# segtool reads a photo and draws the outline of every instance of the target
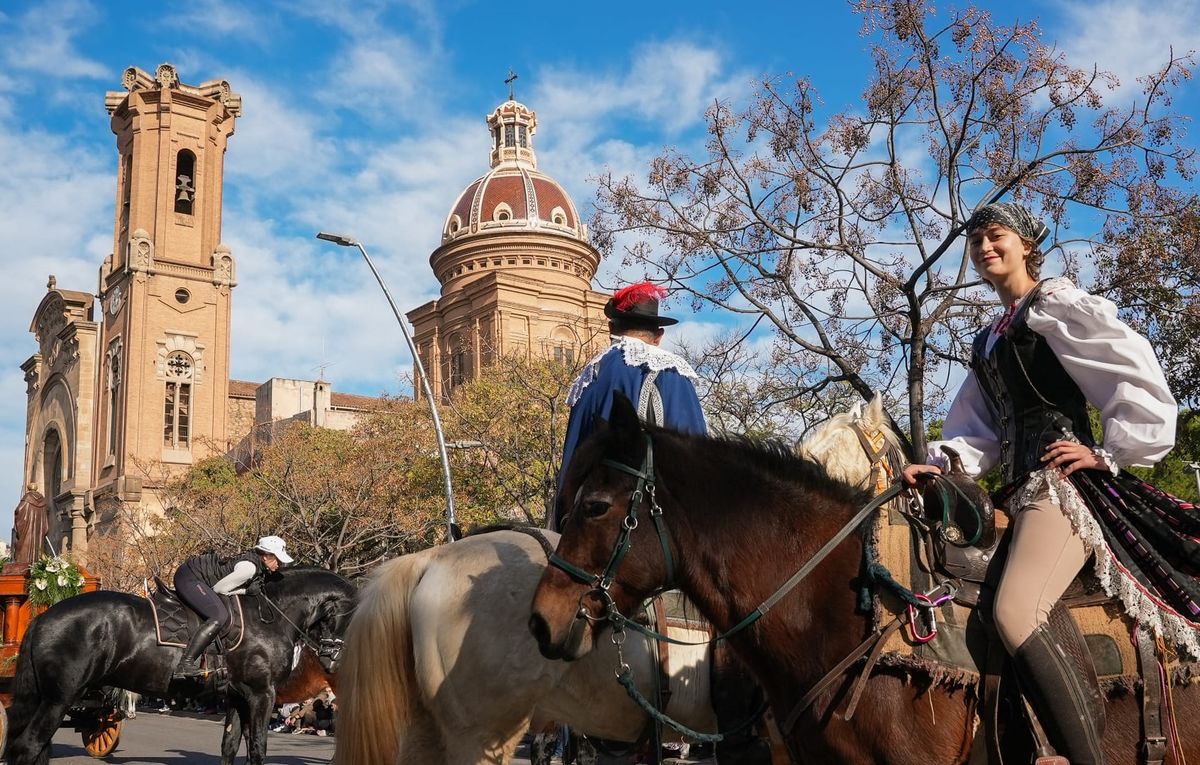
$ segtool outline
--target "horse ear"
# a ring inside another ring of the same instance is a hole
[[[634,406],[630,400],[620,391],[614,391],[609,421],[610,436],[613,444],[623,451],[634,452],[640,444],[640,437],[642,426]]]
[[[867,420],[878,428],[884,421],[883,410],[883,402],[882,395],[876,392],[867,406]]]
[[[853,420],[858,420],[862,418],[862,401],[855,401],[847,412]]]

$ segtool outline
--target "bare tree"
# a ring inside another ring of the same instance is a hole
[[[1043,214],[1054,231],[1053,247],[1073,271],[1084,252],[1112,254],[1194,205],[1193,196],[1170,186],[1192,180],[1194,151],[1180,144],[1180,116],[1171,111],[1170,93],[1180,80],[1190,76],[1191,56],[1168,55],[1162,66],[1142,79],[1140,96],[1107,105],[1104,94],[1118,83],[1110,73],[1072,67],[1062,52],[1044,42],[1035,23],[999,24],[987,12],[971,7],[939,16],[930,4],[913,0],[857,0],[874,70],[859,106],[835,113],[823,107],[814,84],[803,76],[763,80],[744,109],[717,102],[708,111],[707,156],[694,158],[672,149],[653,160],[645,180],[602,176],[592,230],[606,255],[622,248],[625,261],[689,295],[695,306],[708,305],[770,328],[773,344],[767,355],[774,375],[792,395],[771,399],[781,406],[797,406],[844,385],[865,397],[881,390],[906,411],[912,451],[925,451],[925,418],[947,396],[952,364],[966,361],[970,336],[995,298],[976,280],[959,237],[977,205],[1003,199],[1020,201]],[[1074,215],[1095,231],[1080,234]]]

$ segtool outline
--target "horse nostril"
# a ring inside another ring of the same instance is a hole
[[[550,631],[548,623],[539,613],[534,612],[530,617],[528,624],[530,631],[539,645],[544,646],[548,645],[550,641]]]

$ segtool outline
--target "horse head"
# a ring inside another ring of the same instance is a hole
[[[344,634],[354,610],[357,592],[353,584],[335,573],[315,567],[305,567],[281,572],[269,582],[268,601],[298,633],[295,642],[304,644],[315,653],[324,671],[330,674],[335,673],[340,660]]]
[[[667,587],[671,579],[669,545],[655,502],[654,438],[660,431],[643,427],[630,400],[615,392],[610,421],[602,424],[578,447],[565,479],[559,501],[571,502],[562,526],[560,543],[536,589],[529,625],[544,656],[553,659],[575,660],[591,650],[596,634],[609,623],[610,608],[625,614],[634,613],[646,597]]]
[[[823,465],[831,477],[853,485],[871,489],[878,493],[897,477],[904,461],[900,440],[891,428],[883,409],[882,399],[877,393],[864,409],[858,401],[848,411],[834,416],[814,430],[798,447],[798,453]]]

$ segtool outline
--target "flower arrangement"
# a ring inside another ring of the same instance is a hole
[[[42,558],[30,566],[28,574],[28,601],[33,606],[49,606],[80,593],[84,583],[82,575],[77,567],[61,556]]]

